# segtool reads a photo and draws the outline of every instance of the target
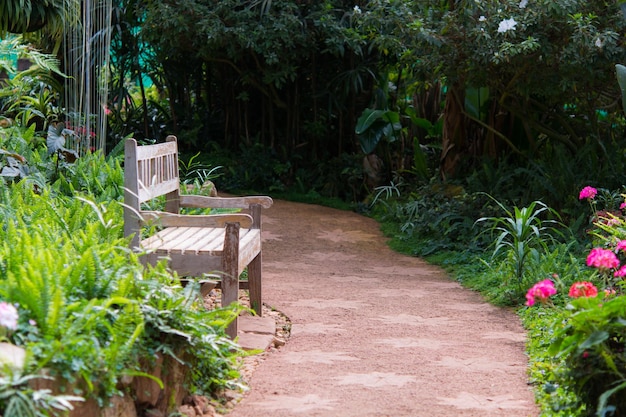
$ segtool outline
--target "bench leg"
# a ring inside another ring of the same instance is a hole
[[[226,226],[222,262],[222,278],[221,282],[222,296],[222,306],[225,307],[239,300],[239,282],[238,259],[239,245],[239,231],[240,227],[239,223],[228,223]],[[232,339],[236,337],[238,332],[237,319],[234,319],[226,330],[227,335]]]
[[[262,258],[261,251],[252,261],[248,266],[248,273],[249,295],[250,303],[251,307],[259,317],[262,317],[262,271],[261,273]]]

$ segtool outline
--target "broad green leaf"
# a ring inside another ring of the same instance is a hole
[[[48,132],[46,142],[48,149],[48,155],[56,152],[59,150],[64,148],[65,142],[64,130],[66,130],[63,123],[60,123],[55,126],[51,124],[48,128]]]
[[[482,110],[484,106],[489,99],[489,88],[485,87],[481,87],[479,88],[467,88],[465,91],[465,109],[467,113],[476,119],[480,120],[484,120],[483,114],[486,115]]]
[[[413,170],[420,176],[425,179],[428,178],[428,168],[427,159],[425,154],[422,149],[418,139],[414,137],[413,143],[413,147],[414,151],[413,156]]]
[[[384,110],[365,109],[357,121],[357,124],[355,128],[355,133],[358,135],[362,135],[365,131],[369,129],[371,125],[381,118],[385,112]]]
[[[598,331],[593,332],[585,341],[580,344],[579,349],[588,349],[601,343],[608,339],[609,335],[606,331]]]
[[[368,129],[364,133],[359,135],[359,140],[362,150],[365,154],[369,154],[373,152],[383,136],[383,129]]]

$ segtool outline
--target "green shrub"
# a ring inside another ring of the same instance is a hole
[[[626,311],[626,296],[607,298],[599,297],[573,299],[564,312],[563,324],[556,322],[554,339],[548,352],[563,362],[556,371],[557,382],[575,392],[589,411],[588,415],[622,415],[626,410],[626,397],[623,393],[626,389],[626,319],[624,315]]]
[[[499,202],[495,202],[504,212],[506,216],[496,217],[484,217],[477,219],[476,223],[486,222],[490,224],[489,230],[494,238],[492,259],[504,255],[507,259],[507,264],[511,265],[520,290],[522,290],[525,269],[532,258],[536,263],[541,253],[546,253],[550,244],[556,241],[553,235],[559,233],[556,227],[559,223],[555,220],[545,217],[549,215],[558,218],[558,214],[540,201],[534,201],[527,207],[519,208],[515,206],[511,212]]]
[[[0,299],[18,304],[20,313],[20,324],[17,331],[10,335],[10,341],[27,349],[32,360],[27,364],[28,372],[35,374],[45,367],[50,375],[75,386],[73,393],[86,397],[94,397],[104,406],[112,395],[120,393],[122,376],[143,375],[142,363],[151,359],[158,353],[178,358],[193,371],[185,383],[195,392],[209,395],[225,387],[237,384],[236,358],[241,354],[239,348],[225,336],[225,329],[242,308],[236,305],[209,312],[205,311],[198,286],[190,285],[183,289],[177,277],[166,270],[164,264],[145,269],[136,254],[130,251],[122,230],[122,206],[117,202],[115,177],[120,169],[117,163],[103,170],[113,170],[112,176],[103,175],[100,184],[97,175],[87,182],[76,182],[80,188],[97,194],[107,202],[95,203],[92,197],[65,196],[49,187],[36,193],[27,182],[23,181],[0,190],[0,213],[4,220],[0,233]],[[0,413],[7,404],[0,401]],[[89,170],[89,158],[85,158],[85,166]]]

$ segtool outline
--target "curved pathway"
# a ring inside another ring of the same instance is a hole
[[[419,259],[394,253],[387,246],[376,221],[353,213],[312,205],[275,201],[274,207],[264,212],[264,283],[264,302],[290,317],[293,331],[287,344],[260,362],[251,377],[250,390],[227,416],[236,417],[327,416],[331,417],[432,416],[520,417],[539,415],[531,389],[527,384],[527,359],[524,353],[525,334],[515,314],[484,302],[479,295],[451,280],[442,270]]]

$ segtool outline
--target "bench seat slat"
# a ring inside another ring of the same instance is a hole
[[[194,240],[181,243],[173,242],[185,251],[192,252],[197,255],[201,255],[204,253],[219,253],[223,251],[223,245],[225,229],[219,228],[198,228],[198,232],[194,236]]]
[[[223,240],[224,229],[191,227],[168,227],[155,234],[141,243],[142,247],[146,249],[156,250],[170,252],[197,254],[198,249],[205,247],[213,242],[217,241],[217,243],[212,243],[214,247],[220,244],[220,239]]]
[[[144,240],[141,243],[141,248],[154,250],[161,249],[167,250],[173,246],[175,242],[182,242],[193,238],[194,228],[186,227],[169,227],[171,228],[166,228]]]
[[[220,228],[176,227],[171,227],[165,229],[146,239],[141,242],[141,247],[149,251],[164,253],[171,253],[203,255],[219,255],[223,250],[223,245],[225,229]],[[260,231],[257,229],[240,229],[240,251],[246,252],[257,253],[260,248]],[[258,240],[259,245],[256,244]]]

